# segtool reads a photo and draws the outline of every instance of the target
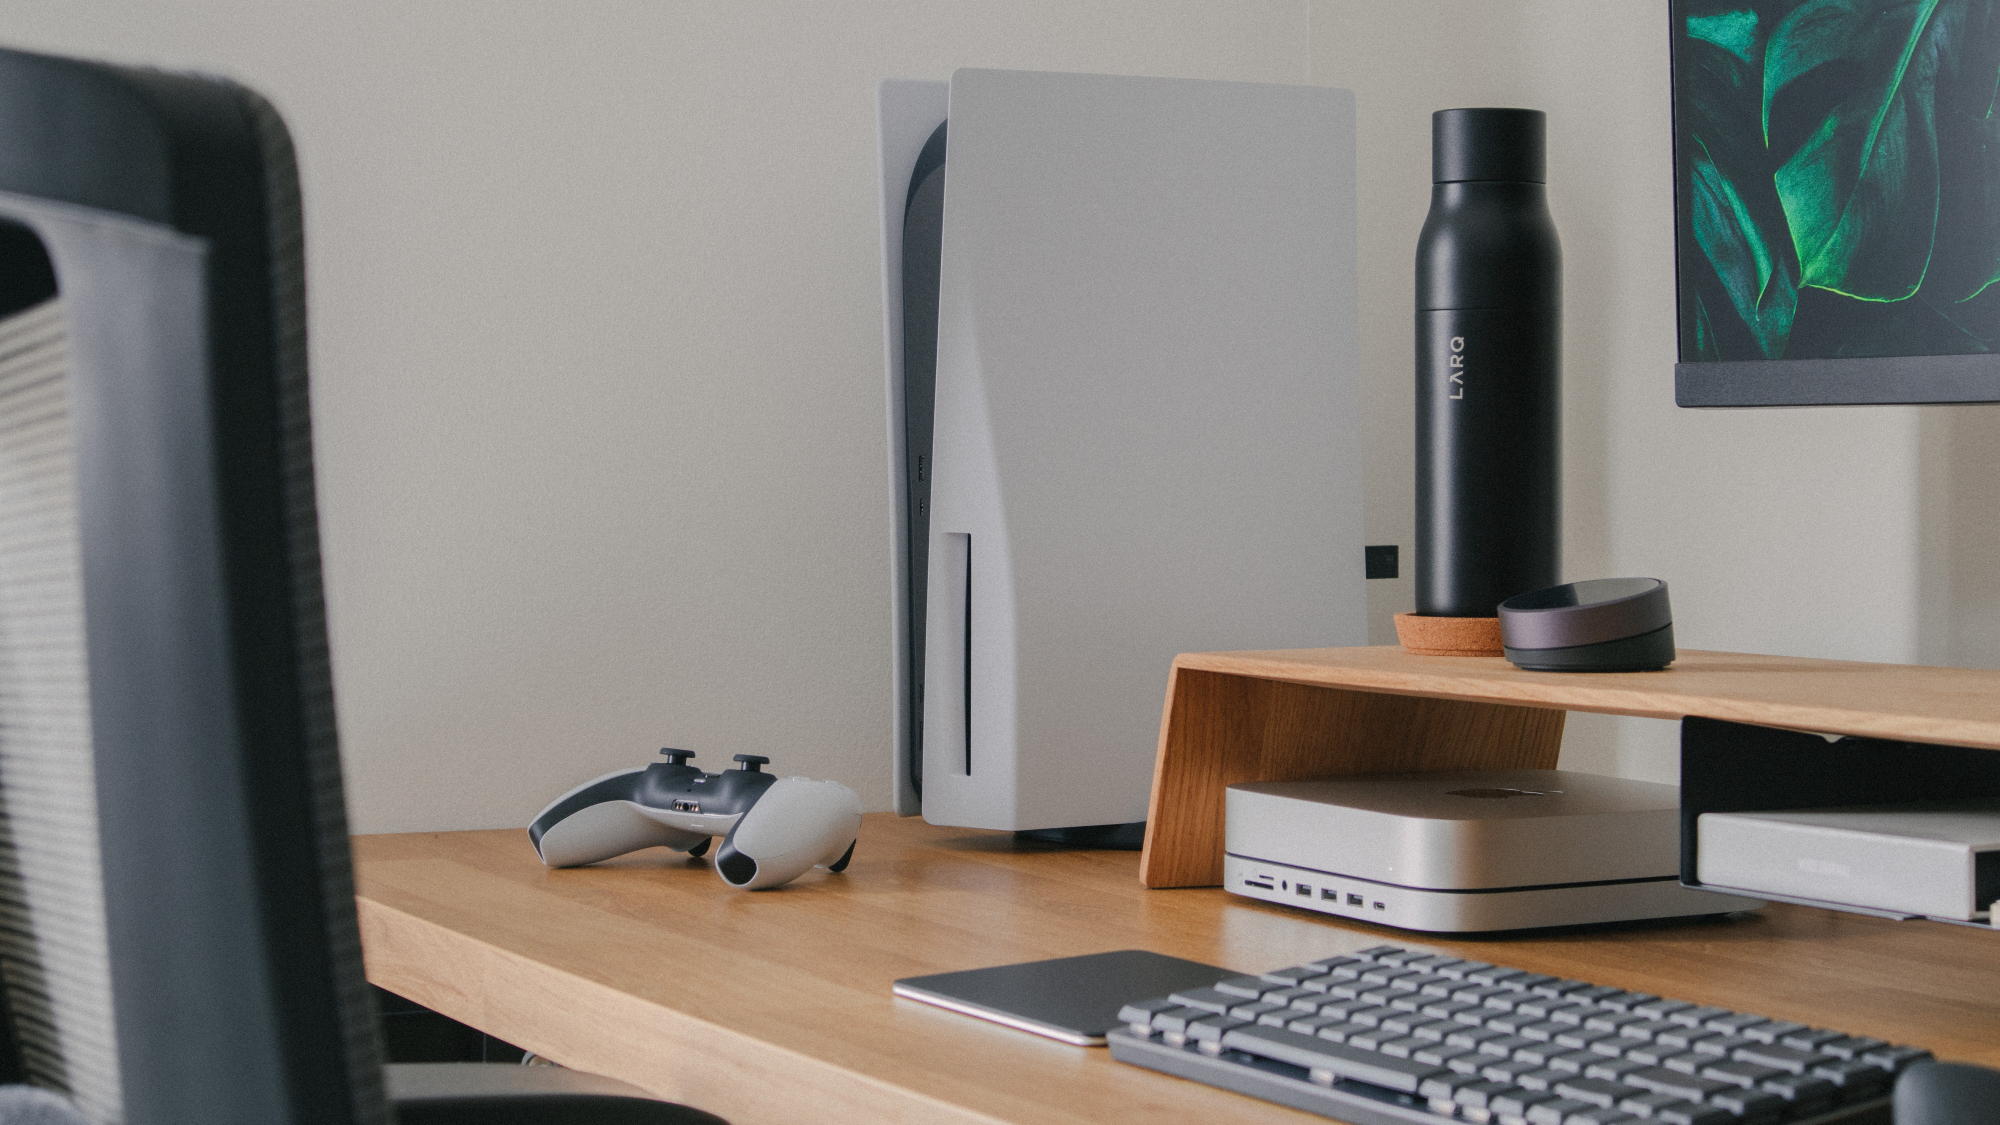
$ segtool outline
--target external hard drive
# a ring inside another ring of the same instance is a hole
[[[1479,932],[1721,913],[1759,907],[1760,901],[1683,887],[1678,880],[1679,792],[1676,786],[1557,770],[1488,770],[1366,775],[1312,781],[1243,783],[1227,789],[1225,887],[1233,893],[1349,918],[1431,933]]]
[[[1969,922],[1991,922],[1991,906],[2000,896],[2000,800],[1966,801],[1733,813],[1703,813],[1698,819],[1698,877],[1703,884],[1898,916]]]

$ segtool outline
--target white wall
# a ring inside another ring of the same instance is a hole
[[[840,779],[885,809],[889,774],[889,554],[873,96],[879,77],[943,78],[964,64],[1300,83],[1306,75],[1306,12],[1299,0],[1218,4],[1189,0],[910,2],[489,3],[5,0],[0,19],[9,46],[220,71],[262,90],[288,118],[300,151],[307,220],[318,463],[337,689],[353,825],[365,832],[520,825],[554,794],[593,774],[643,762],[662,744],[695,748],[710,769],[743,751],[770,755],[779,770]]]
[[[1369,540],[1411,547],[1411,252],[1427,203],[1429,113],[1454,105],[1521,104],[1551,113],[1551,201],[1566,253],[1566,570],[1569,575],[1656,574],[1672,582],[1683,646],[1899,660],[2000,663],[2000,503],[1987,498],[2000,414],[1965,409],[1694,412],[1674,408],[1671,181],[1665,0],[1102,0],[593,3],[272,3],[265,0],[0,0],[9,45],[228,73],[260,89],[288,116],[300,148],[307,210],[319,467],[336,671],[353,821],[362,832],[520,825],[553,793],[671,743],[696,749],[711,769],[738,752],[768,753],[783,770],[841,779],[887,807],[889,597],[872,91],[878,77],[942,78],[963,64],[1352,86],[1360,112],[1364,372],[1369,423]],[[1671,725],[1576,718],[1564,760],[1586,768],[1671,778]],[[1410,599],[1408,580],[1371,583],[1375,637]]]

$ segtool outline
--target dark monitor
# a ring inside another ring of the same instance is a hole
[[[306,379],[299,189],[287,130],[267,102],[233,83],[0,51],[0,904],[10,927],[0,957],[18,1065],[29,1081],[66,1091],[91,1119],[147,1123],[385,1122],[371,1003],[364,990],[340,784],[321,586]]]
[[[1675,399],[1681,406],[1726,406],[2000,401],[2000,118],[1993,98],[2000,72],[2000,13],[1983,6],[1863,0],[1837,4],[1776,0],[1671,0],[1679,350]]]

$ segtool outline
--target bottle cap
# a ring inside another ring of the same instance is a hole
[[[1437,111],[1433,115],[1433,178],[1435,183],[1466,181],[1508,181],[1546,183],[1546,116],[1542,111],[1511,108],[1462,108]]]

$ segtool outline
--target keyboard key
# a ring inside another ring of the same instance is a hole
[[[1362,981],[1386,986],[1399,979],[1421,975],[1414,970],[1406,969],[1399,966],[1379,963],[1363,971],[1360,977]]]
[[[1527,1061],[1535,1061],[1545,1065],[1556,1056],[1571,1053],[1569,1049],[1553,1043],[1537,1043],[1532,1045],[1517,1048],[1513,1057]]]
[[[1462,1013],[1474,1013],[1472,1019],[1466,1022],[1476,1025],[1485,1011],[1479,1004],[1450,1000],[1437,1000],[1425,1004],[1419,1009],[1422,1013],[1441,1019],[1455,1019]]]
[[[1560,1100],[1554,1092],[1529,1090],[1515,1085],[1507,1091],[1493,1096],[1489,1101],[1488,1109],[1495,1115],[1502,1118],[1525,1118],[1527,1111],[1534,1106],[1547,1101]]]
[[[1586,1050],[1571,1050],[1549,1055],[1544,1059],[1549,1068],[1581,1075],[1589,1065],[1602,1061],[1602,1058]]]
[[[1315,965],[1303,965],[1276,970],[1261,975],[1261,980],[1272,983],[1280,987],[1294,987],[1304,980],[1324,975],[1324,971]]]
[[[1588,1016],[1582,1025],[1587,1028],[1617,1031],[1630,1024],[1649,1022],[1646,1017],[1627,1011],[1599,1011]]]
[[[1348,1022],[1370,1028],[1378,1027],[1382,1020],[1394,1016],[1397,1012],[1388,1008],[1369,1004],[1352,1010],[1347,1013]]]
[[[1224,1016],[1211,1016],[1204,1019],[1193,1021],[1186,1025],[1184,1032],[1187,1040],[1204,1043],[1219,1043],[1223,1035],[1228,1031],[1238,1027],[1250,1026],[1244,1021]]]
[[[1558,1097],[1529,1108],[1525,1116],[1530,1125],[1563,1125],[1570,1115],[1596,1108],[1575,1100]]]
[[[1605,997],[1618,995],[1622,994],[1624,990],[1609,986],[1597,985],[1588,985],[1568,993],[1569,998],[1576,1002],[1592,1004]]]
[[[1832,1102],[1840,1090],[1832,1083],[1826,1079],[1809,1076],[1785,1074],[1763,1083],[1761,1088],[1784,1098],[1795,1107]]]
[[[1392,1007],[1392,1002],[1401,997],[1408,997],[1410,994],[1400,992],[1390,986],[1378,984],[1370,989],[1360,992],[1358,998],[1366,1000],[1376,1005],[1384,1007]]]
[[[1561,983],[1560,979],[1546,974],[1540,974],[1528,973],[1521,976],[1510,978],[1508,982],[1509,986],[1533,992],[1545,985],[1553,985]]]
[[[1734,1125],[1737,1118],[1726,1109],[1719,1107],[1690,1102],[1682,1102],[1675,1105],[1659,1107],[1652,1119],[1665,1125]]]
[[[1580,1027],[1590,1015],[1598,1010],[1586,1004],[1566,1003],[1545,1010],[1545,1017],[1551,1021]]]
[[[1648,1069],[1644,1064],[1621,1059],[1601,1059],[1587,1065],[1583,1072],[1585,1077],[1613,1080],[1625,1080],[1624,1076],[1635,1071]]]
[[[1764,1045],[1740,1048],[1732,1055],[1735,1059],[1778,1069],[1796,1075],[1808,1074],[1815,1065],[1832,1060],[1831,1056],[1781,1045],[1768,1044]]]
[[[1622,1024],[1618,1029],[1622,1037],[1647,1042],[1653,1041],[1661,1034],[1681,1030],[1678,1026],[1664,1020],[1649,1018],[1641,1018],[1636,1021]]]
[[[1118,1019],[1132,1027],[1135,1032],[1149,1032],[1154,1013],[1181,1006],[1166,997],[1124,1004],[1118,1015]]]
[[[1291,1019],[1287,1022],[1277,1025],[1302,1034],[1317,1035],[1322,1028],[1344,1022],[1339,1016],[1311,1015]]]
[[[1509,1084],[1484,1079],[1457,1087],[1453,1093],[1453,1101],[1458,1105],[1467,1109],[1484,1111],[1489,1109],[1490,1100],[1494,1095],[1509,1092],[1514,1088]]]
[[[1570,1029],[1570,1025],[1565,1025],[1549,1019],[1536,1022],[1523,1024],[1516,1029],[1516,1033],[1524,1037],[1545,1042],[1552,1042],[1556,1035]]]
[[[1838,1060],[1814,1067],[1813,1076],[1828,1080],[1838,1087],[1844,1102],[1870,1096],[1889,1085],[1892,1075],[1884,1068],[1857,1060]]]
[[[1381,945],[1357,952],[1351,956],[1361,959],[1373,961],[1384,955],[1396,954],[1405,952],[1404,948],[1390,945]]]
[[[1413,1060],[1396,1059],[1280,1029],[1259,1027],[1232,1029],[1224,1038],[1224,1047],[1318,1071],[1330,1072],[1335,1077],[1355,1080],[1406,1093],[1415,1093],[1422,1080],[1438,1073],[1439,1068]]]
[[[1532,1017],[1520,1015],[1510,1012],[1498,1012],[1490,1015],[1483,1021],[1482,1026],[1512,1035],[1521,1035],[1524,1028],[1538,1022]],[[1540,1037],[1538,1041],[1548,1042],[1548,1037]]]
[[[1524,1088],[1539,1091],[1553,1091],[1556,1084],[1572,1076],[1572,1073],[1546,1068],[1541,1068],[1520,1073],[1515,1079],[1516,1084]]]
[[[1424,1079],[1416,1092],[1418,1096],[1427,1099],[1438,1112],[1449,1113],[1453,1104],[1453,1097],[1457,1089],[1485,1080],[1475,1075],[1441,1074]]]
[[[1663,1109],[1682,1106],[1685,1101],[1670,1094],[1655,1092],[1651,1092],[1624,1099],[1617,1108],[1643,1118],[1650,1118],[1655,1116]]]
[[[1625,1050],[1623,1058],[1654,1066],[1662,1065],[1665,1059],[1684,1051],[1680,1048],[1651,1043],[1636,1043]]]
[[[1696,1027],[1704,1025],[1710,1018],[1722,1018],[1736,1014],[1727,1009],[1712,1007],[1692,1007],[1679,1010],[1669,1014],[1668,1019],[1673,1022]]]
[[[1651,1068],[1632,1072],[1623,1078],[1626,1083],[1648,1091],[1663,1093],[1688,1101],[1705,1101],[1710,1095],[1731,1088],[1731,1083],[1714,1078],[1692,1076],[1664,1068]]]
[[[1786,1073],[1778,1069],[1749,1062],[1730,1060],[1706,1066],[1701,1073],[1703,1077],[1722,1081],[1747,1089],[1759,1089],[1764,1081]]]
[[[1432,955],[1405,962],[1405,966],[1429,973],[1436,973],[1440,967],[1460,965],[1465,963],[1460,959],[1442,955]]]
[[[1623,991],[1598,998],[1594,1002],[1600,1007],[1628,1013],[1640,1005],[1661,999],[1653,994]]]
[[[1731,1035],[1740,1034],[1744,1028],[1769,1023],[1768,1018],[1748,1013],[1729,1013],[1728,1015],[1714,1017],[1706,1021],[1704,1027]]]
[[[1738,1032],[1746,1037],[1768,1044],[1780,1043],[1784,1036],[1811,1030],[1804,1025],[1788,1021],[1767,1021],[1763,1023],[1743,1028]]]
[[[1886,1045],[1883,1041],[1864,1037],[1851,1037],[1836,1031],[1818,1029],[1789,1035],[1781,1041],[1783,1045],[1803,1050],[1810,1050],[1843,1058],[1851,1058],[1867,1050]]]
[[[1701,1028],[1676,1024],[1674,1027],[1657,1032],[1653,1040],[1662,1045],[1685,1050],[1692,1050],[1696,1044],[1704,1040],[1724,1037],[1721,1033]]]
[[[1572,1028],[1559,1033],[1554,1040],[1558,1044],[1575,1049],[1585,1049],[1598,1040],[1608,1038],[1617,1039],[1615,1032],[1598,1029]]]
[[[1508,1059],[1484,1065],[1480,1072],[1481,1076],[1492,1081],[1517,1084],[1520,1075],[1536,1071],[1541,1068],[1532,1063]]]
[[[1216,1014],[1203,1009],[1181,1006],[1167,1009],[1154,1013],[1151,1023],[1151,1031],[1173,1036],[1183,1036],[1188,1023]]]
[[[1660,1061],[1660,1067],[1680,1073],[1698,1075],[1703,1068],[1716,1060],[1716,1056],[1700,1054],[1689,1050],[1680,1054],[1670,1055]]]
[[[1450,1030],[1454,1030],[1459,1026],[1450,1021],[1440,1020],[1419,1013],[1399,1012],[1383,1020],[1380,1026],[1401,1035],[1414,1035],[1421,1028],[1435,1029],[1437,1033],[1429,1037],[1434,1041],[1442,1040]]]
[[[1701,1040],[1692,1045],[1695,1053],[1719,1056],[1726,1059],[1731,1058],[1738,1049],[1754,1045],[1754,1041],[1738,1036],[1724,1036]]]
[[[1454,1060],[1462,1058],[1477,1059],[1481,1057],[1475,1049],[1440,1043],[1423,1046],[1412,1052],[1411,1058],[1415,1061],[1439,1067],[1449,1067]]]
[[[1400,1059],[1409,1059],[1416,1049],[1431,1045],[1434,1041],[1411,1036],[1398,1036],[1378,1043],[1376,1049],[1383,1054]]]
[[[1592,1107],[1574,1112],[1565,1118],[1564,1125],[1628,1125],[1645,1120],[1612,1107]]]
[[[1198,1008],[1216,1014],[1226,1014],[1229,1009],[1242,1003],[1242,997],[1222,992],[1212,988],[1197,988],[1174,993],[1169,998],[1179,1006]]]
[[[1477,1044],[1478,1049],[1483,1053],[1503,1058],[1512,1058],[1516,1050],[1525,1047],[1539,1046],[1533,1041],[1517,1036],[1502,1036],[1497,1038],[1484,1040]]]
[[[1287,1012],[1291,1011],[1288,1005],[1261,1001],[1253,1001],[1246,1003],[1241,1003],[1227,1010],[1226,1014],[1235,1018],[1251,1022],[1256,1022],[1267,1014],[1275,1012]]]
[[[1621,1082],[1601,1079],[1576,1077],[1566,1079],[1556,1085],[1556,1092],[1564,1097],[1605,1108],[1613,1108],[1624,1098],[1646,1092]]]
[[[1435,971],[1442,975],[1461,980],[1465,979],[1470,973],[1494,967],[1488,963],[1468,960],[1455,965],[1441,967]]]
[[[1633,1010],[1656,1019],[1666,1019],[1676,1012],[1689,1010],[1697,1006],[1690,1002],[1670,999],[1659,999],[1636,1006]]]
[[[1484,1005],[1488,999],[1496,997],[1510,997],[1515,994],[1510,990],[1491,985],[1468,981],[1461,987],[1452,993],[1451,999]]]
[[[1358,958],[1341,956],[1311,962],[1306,967],[1320,969],[1324,974],[1340,977],[1350,978],[1358,975],[1361,967],[1370,963]]]
[[[1401,965],[1424,958],[1431,955],[1419,950],[1400,949],[1394,952],[1380,954],[1374,959],[1379,963],[1386,964]]]
[[[1731,1089],[1713,1094],[1704,1104],[1724,1109],[1739,1117],[1750,1119],[1761,1119],[1775,1116],[1788,1108],[1788,1104],[1781,1096],[1767,1091]]]
[[[1414,971],[1392,982],[1393,987],[1412,992],[1422,992],[1429,987],[1435,987],[1444,990],[1430,995],[1448,995],[1450,988],[1455,987],[1457,983],[1448,978],[1421,971]]]
[[[1497,985],[1503,982],[1528,976],[1524,971],[1500,966],[1490,966],[1468,973],[1465,979],[1486,985]]]
[[[1384,1031],[1377,1029],[1353,1029],[1348,1032],[1345,1039],[1346,1045],[1355,1048],[1372,1052],[1377,1050],[1379,1043],[1397,1037],[1392,1033]]]
[[[1912,1063],[1932,1057],[1932,1052],[1911,1046],[1895,1046],[1875,1049],[1867,1052],[1861,1056],[1862,1061],[1877,1065],[1898,1073]]]
[[[1444,1041],[1453,1045],[1476,1048],[1482,1043],[1491,1039],[1508,1038],[1504,1033],[1483,1028],[1466,1028],[1449,1033]]]
[[[1536,984],[1531,990],[1539,995],[1550,997],[1562,997],[1574,992],[1592,987],[1588,982],[1570,979],[1557,979]]]
[[[1259,999],[1265,992],[1275,991],[1285,986],[1264,980],[1260,977],[1240,976],[1217,982],[1213,987],[1215,991],[1231,995],[1252,999]]]

